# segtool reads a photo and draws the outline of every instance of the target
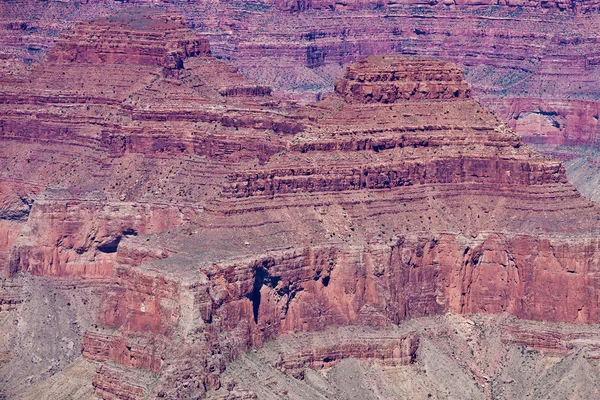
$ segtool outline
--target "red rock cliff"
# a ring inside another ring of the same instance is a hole
[[[596,323],[600,318],[597,303],[599,206],[582,198],[567,181],[563,166],[527,148],[516,134],[471,98],[460,69],[450,63],[420,58],[372,57],[349,67],[334,93],[317,103],[301,107],[272,99],[269,88],[251,83],[225,64],[211,57],[203,40],[193,38],[178,19],[148,12],[140,25],[127,14],[74,28],[48,58],[25,77],[6,77],[0,93],[1,186],[12,190],[2,194],[0,227],[9,239],[2,242],[2,268],[11,283],[31,274],[51,281],[94,282],[97,320],[87,324],[81,341],[83,357],[102,364],[93,380],[96,394],[104,398],[197,397],[221,386],[220,377],[229,362],[246,350],[287,333],[322,330],[327,327],[353,325],[386,328],[412,318],[447,313],[507,313],[533,320]],[[303,353],[280,361],[293,374],[299,359],[316,367],[360,353],[367,359],[389,359],[392,365],[412,363],[419,339],[410,334],[385,343],[347,344],[320,349],[312,358]],[[110,45],[122,24],[134,36],[123,49]],[[174,73],[165,73],[164,57],[172,52],[185,57]],[[165,44],[164,36],[151,33],[156,24],[176,39]],[[206,50],[185,50],[191,42]],[[7,295],[3,305],[20,303]],[[101,35],[93,38],[96,24]]]

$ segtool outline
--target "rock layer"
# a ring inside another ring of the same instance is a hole
[[[246,74],[264,85],[270,85],[304,99],[317,97],[333,89],[334,80],[341,72],[341,65],[356,61],[367,55],[393,53],[444,58],[455,62],[465,69],[475,97],[502,116],[528,142],[596,145],[594,116],[599,92],[597,65],[598,22],[595,16],[599,4],[595,1],[413,1],[400,3],[391,1],[300,1],[266,0],[253,2],[209,1],[142,1],[128,2],[163,8],[176,8],[188,17],[190,26],[210,37],[216,54],[233,62]],[[25,2],[4,2],[2,7],[0,67],[9,74],[18,73],[29,63],[39,60],[52,45],[54,37],[76,21],[106,14],[131,5],[110,0],[93,2],[29,0]],[[171,61],[177,67],[178,57]]]
[[[502,399],[536,397],[564,398],[576,393],[593,397],[599,392],[595,379],[598,367],[594,355],[597,339],[592,326],[525,322],[502,316],[473,316],[469,318],[453,315],[414,319],[397,328],[377,331],[363,328],[331,328],[321,333],[306,333],[282,336],[257,351],[247,353],[231,364],[223,375],[226,388],[209,392],[208,399],[241,398],[267,398],[290,397],[302,399],[316,399],[358,397],[366,399],[415,397],[422,398],[437,398]],[[416,347],[416,356],[410,364],[391,366],[380,360],[343,359],[324,370],[319,370],[319,364],[303,369],[303,379],[290,379],[277,365],[282,353],[293,353],[300,347],[319,349],[325,347],[336,348],[336,342],[347,344],[373,344],[396,339],[415,331],[419,332],[419,341]]]
[[[12,190],[1,193],[2,267],[9,290],[0,297],[8,312],[18,312],[28,305],[13,283],[30,276],[76,286],[93,284],[93,322],[86,319],[87,306],[72,312],[83,357],[100,365],[93,381],[96,395],[106,399],[199,397],[222,386],[221,376],[229,363],[248,350],[284,335],[350,325],[385,330],[411,319],[448,313],[508,313],[520,318],[558,322],[597,323],[600,318],[597,299],[600,207],[584,198],[568,183],[563,165],[527,148],[515,133],[471,98],[462,73],[453,63],[410,57],[372,57],[348,68],[335,93],[314,104],[302,106],[272,98],[270,89],[250,82],[228,65],[212,57],[205,40],[194,38],[181,19],[146,10],[138,22],[130,12],[74,27],[28,76],[3,76],[0,91],[1,186]],[[343,343],[281,359],[280,365],[300,377],[299,363],[326,368],[346,357],[373,359],[399,366],[413,363],[422,341],[415,332],[363,344]],[[21,377],[13,377],[6,388],[9,395],[17,393]],[[18,372],[19,352],[2,369]],[[116,37],[123,46],[111,46]]]
[[[462,71],[456,67],[443,62],[428,60],[389,56],[369,57],[349,67],[344,77],[335,82],[335,91],[344,97],[348,102],[365,103],[373,102],[388,103],[412,99],[442,99],[467,98],[469,93],[468,85],[464,79]]]

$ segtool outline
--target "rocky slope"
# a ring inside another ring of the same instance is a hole
[[[339,2],[327,0],[266,0],[262,1],[141,1],[129,2],[177,9],[186,15],[190,26],[211,40],[215,54],[228,59],[255,80],[305,98],[332,91],[334,78],[342,73],[342,66],[368,55],[394,53],[436,57],[453,61],[465,68],[475,96],[491,108],[528,141],[568,144],[594,144],[599,93],[597,60],[598,24],[596,1],[445,1],[425,2],[417,0],[406,2],[364,0]],[[118,1],[45,1],[29,0],[25,2],[6,1],[1,5],[2,33],[0,51],[9,71],[22,61],[31,62],[38,60],[52,45],[53,37],[76,21],[110,13],[131,5]]]
[[[599,90],[598,85],[598,3],[594,1],[442,1],[424,2],[419,0],[409,1],[368,0],[336,2],[328,0],[198,1],[64,1],[4,1],[0,7],[0,72],[19,75],[28,64],[40,60],[52,45],[55,37],[75,22],[109,14],[116,10],[138,4],[164,9],[174,9],[186,15],[189,26],[211,40],[214,54],[238,66],[245,75],[264,85],[274,86],[278,93],[309,102],[333,90],[334,79],[342,74],[344,65],[368,55],[394,53],[435,57],[453,61],[464,68],[474,96],[538,149],[552,155],[563,154],[556,146],[571,145],[567,159],[584,155],[588,145],[596,146]],[[592,187],[579,187],[584,194],[594,192]],[[598,172],[591,163],[586,169],[594,172],[593,181]]]
[[[326,330],[326,334],[305,333],[284,335],[260,349],[247,353],[229,365],[222,378],[227,388],[210,392],[208,398],[225,399],[230,391],[240,398],[281,399],[325,399],[329,398],[360,399],[454,399],[596,398],[600,392],[595,377],[598,372],[596,353],[597,335],[594,328],[578,325],[523,322],[507,317],[473,316],[469,318],[452,315],[411,320],[394,329],[374,331],[368,328],[338,328]],[[342,353],[338,348],[359,349],[369,343],[370,348],[381,342],[393,343],[397,356],[406,348],[412,357],[408,363],[390,354],[364,352],[362,357],[353,355],[351,350]],[[287,368],[290,360],[302,359],[305,365],[301,379],[294,378],[296,370]],[[308,357],[301,357],[305,348],[319,349]],[[411,341],[412,347],[407,347],[405,337],[413,338],[418,331],[418,341]],[[324,345],[331,350],[326,355],[319,351]]]
[[[424,322],[413,329],[405,321],[447,314],[508,314],[521,319],[554,322],[549,325],[507,323],[508,341],[527,348],[556,351],[566,360],[580,350],[570,342],[580,337],[595,350],[594,325],[561,329],[561,323],[597,324],[599,319],[598,300],[600,206],[581,197],[568,182],[563,165],[527,148],[517,134],[473,100],[462,71],[451,63],[416,57],[373,56],[350,66],[335,84],[335,92],[316,103],[301,107],[272,97],[270,88],[247,80],[232,67],[212,57],[208,41],[191,33],[180,16],[147,10],[122,13],[73,26],[42,61],[22,76],[6,74],[0,80],[0,238],[0,269],[4,275],[0,293],[2,341],[1,386],[5,397],[32,396],[43,391],[55,392],[65,380],[85,381],[96,365],[91,385],[96,396],[106,399],[171,398],[215,396],[250,398],[263,395],[254,384],[238,390],[227,374],[228,365],[247,351],[281,337],[282,357],[263,367],[281,370],[297,381],[308,376],[304,369],[329,369],[348,357],[409,372],[429,354],[431,337]],[[472,368],[476,383],[464,389],[493,399],[486,369]],[[524,377],[516,387],[501,386],[507,397],[536,387]],[[286,342],[286,335],[296,334],[313,343],[311,352]],[[343,330],[350,325],[368,331],[360,342]],[[486,363],[486,357],[457,357],[459,363]],[[90,393],[89,384],[65,389],[65,393]],[[340,341],[322,340],[339,328]],[[441,321],[439,335],[453,324]],[[302,391],[307,381],[294,383]]]

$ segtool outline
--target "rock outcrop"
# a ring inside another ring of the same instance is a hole
[[[597,1],[490,1],[486,0],[408,1],[367,0],[336,2],[328,0],[269,0],[250,2],[210,1],[144,1],[124,2],[109,0],[91,2],[30,0],[23,2],[5,1],[1,6],[0,71],[17,75],[30,63],[40,60],[51,47],[56,36],[77,21],[108,14],[133,3],[162,8],[176,8],[187,16],[191,27],[210,38],[216,55],[231,61],[253,79],[304,100],[320,96],[333,89],[334,79],[341,74],[341,65],[357,61],[366,55],[395,53],[441,58],[453,61],[465,69],[475,97],[499,115],[530,143],[596,145],[594,116],[599,94],[597,45],[598,41]],[[180,58],[176,55],[171,64],[176,68]],[[550,154],[555,151],[551,148],[538,147]]]
[[[218,390],[235,391],[220,379],[228,364],[246,351],[289,333],[318,333],[329,327],[355,326],[384,331],[416,318],[452,313],[510,314],[519,318],[553,322],[598,323],[598,301],[600,206],[581,197],[568,182],[563,165],[532,150],[508,127],[471,98],[462,73],[453,63],[403,56],[372,57],[349,67],[331,95],[307,107],[276,99],[265,86],[252,83],[223,62],[212,57],[206,40],[195,38],[181,19],[146,10],[138,19],[129,12],[73,27],[46,58],[24,76],[4,76],[0,83],[0,187],[11,189],[0,193],[1,270],[6,277],[0,297],[3,312],[25,312],[30,297],[19,295],[21,281],[31,278],[50,293],[59,285],[74,289],[69,322],[78,324],[70,334],[86,360],[99,364],[93,383],[96,395],[106,399],[201,397]],[[352,340],[287,354],[273,364],[300,378],[300,364],[326,369],[350,356],[395,367],[410,366],[418,357],[422,342],[416,330],[360,344]],[[20,391],[19,347],[0,369],[13,371],[5,389],[8,396]],[[540,336],[538,343],[515,329],[514,340],[550,349],[555,343]],[[57,371],[76,354],[38,360],[39,369],[58,358]],[[26,328],[5,336],[18,342]]]
[[[184,69],[184,59],[201,55],[205,56],[210,54],[210,47],[207,39],[200,38],[187,28],[182,17],[165,15],[162,19],[156,18],[153,12],[141,10],[136,13],[122,13],[96,21],[92,24],[79,24],[58,39],[48,57],[48,62],[67,63],[74,63],[110,64],[137,65],[160,66],[169,69]]]
[[[405,100],[467,98],[469,94],[469,89],[462,72],[457,67],[443,62],[424,59],[412,59],[404,57],[397,57],[389,56],[371,56],[349,67],[344,77],[335,82],[335,91],[344,97],[348,102],[365,103],[373,102],[380,103],[392,103]]]

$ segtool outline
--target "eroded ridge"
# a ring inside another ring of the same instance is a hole
[[[0,187],[0,233],[0,264],[6,277],[0,293],[1,312],[22,316],[17,329],[10,328],[2,370],[11,371],[6,393],[16,393],[28,377],[18,373],[19,362],[30,356],[16,344],[32,330],[60,343],[65,336],[87,361],[101,364],[89,385],[96,395],[106,399],[201,397],[222,386],[221,377],[228,364],[249,349],[289,333],[318,333],[328,328],[368,327],[376,332],[421,317],[453,313],[509,314],[522,319],[592,324],[600,320],[597,304],[600,210],[567,182],[563,166],[526,147],[517,135],[471,98],[462,73],[453,63],[419,58],[371,57],[348,68],[335,93],[307,107],[274,99],[269,88],[255,84],[209,54],[207,41],[193,37],[180,19],[149,11],[138,21],[127,13],[73,28],[46,59],[24,77],[4,77],[0,87]],[[416,329],[359,345],[351,340],[303,352],[296,349],[272,364],[301,379],[300,364],[329,369],[349,356],[394,367],[410,367],[428,343]],[[60,353],[56,345],[28,373],[44,379],[50,360],[60,360],[54,371],[62,371],[78,352]],[[32,324],[39,310],[63,309],[66,323]],[[520,334],[515,327],[514,340],[544,344]],[[235,392],[225,384],[225,397]],[[69,325],[68,332],[51,330]]]

